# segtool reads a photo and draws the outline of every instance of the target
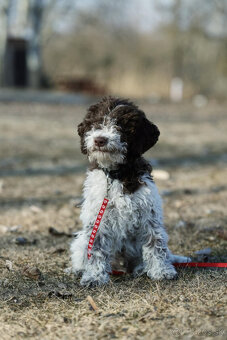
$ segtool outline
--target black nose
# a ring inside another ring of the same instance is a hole
[[[108,139],[104,137],[96,137],[94,140],[95,145],[99,147],[101,147],[107,144]]]

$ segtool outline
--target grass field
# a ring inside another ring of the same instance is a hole
[[[70,266],[69,247],[72,232],[81,228],[79,209],[74,206],[80,200],[83,181],[85,176],[86,160],[80,153],[76,127],[85,113],[85,106],[10,103],[0,105],[0,284],[0,339],[151,339],[205,339],[209,338],[226,339],[226,269],[179,269],[179,278],[173,281],[152,282],[145,276],[135,279],[129,275],[113,277],[109,286],[93,289],[82,288],[79,284],[79,279],[65,273],[65,269]],[[163,198],[166,228],[169,234],[169,246],[173,252],[191,256],[196,260],[211,261],[226,261],[227,217],[226,213],[227,191],[227,117],[226,106],[213,103],[206,107],[198,109],[186,103],[178,105],[163,104],[155,105],[145,104],[141,106],[150,118],[159,126],[161,133],[160,141],[146,156],[153,161],[153,168],[167,171],[170,179],[155,179]],[[195,251],[210,247],[210,255],[195,255]],[[97,306],[97,311],[93,310],[87,298],[90,294]],[[54,228],[61,233],[50,232],[50,227]]]

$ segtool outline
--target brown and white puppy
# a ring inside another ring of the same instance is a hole
[[[167,236],[163,223],[162,203],[154,182],[150,174],[152,169],[150,164],[141,156],[157,142],[160,133],[156,125],[150,122],[142,111],[135,105],[127,100],[109,97],[90,107],[83,121],[78,127],[78,132],[81,139],[81,151],[88,156],[91,166],[87,173],[83,192],[84,200],[81,212],[81,219],[83,223],[83,228],[76,236],[71,246],[72,271],[76,274],[82,274],[81,284],[88,286],[108,283],[111,270],[111,264],[116,256],[120,254],[124,257],[126,266],[136,276],[146,273],[150,278],[158,280],[163,278],[172,279],[177,274],[172,262],[187,262],[191,260],[185,257],[172,255],[167,245]],[[87,255],[88,244],[92,229],[104,197],[108,198],[109,202],[102,221],[95,238],[90,260]]]

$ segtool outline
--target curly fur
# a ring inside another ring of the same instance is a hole
[[[146,273],[149,278],[158,280],[163,278],[172,279],[177,274],[172,262],[186,262],[190,260],[184,257],[172,255],[167,245],[168,238],[163,223],[162,203],[156,187],[150,174],[151,166],[145,159],[141,157],[143,153],[153,146],[157,141],[159,136],[159,129],[147,119],[143,111],[129,101],[116,98],[108,97],[89,108],[84,120],[78,127],[78,132],[81,138],[81,151],[88,156],[91,166],[87,173],[83,191],[84,200],[81,211],[81,219],[83,223],[83,228],[76,236],[71,246],[72,271],[76,274],[82,274],[81,284],[88,286],[108,283],[111,264],[120,253],[124,257],[125,267],[136,276]],[[108,196],[109,202],[100,227],[96,235],[90,259],[87,258],[87,249],[90,236],[96,217],[104,197]],[[98,136],[107,140],[105,145],[97,146],[94,141]]]

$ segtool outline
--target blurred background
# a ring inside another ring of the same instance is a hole
[[[113,1],[99,0],[0,0],[0,82],[2,87],[42,88],[101,95],[110,93],[128,97],[145,98],[158,101],[163,98],[169,98],[174,101],[185,99],[192,99],[202,105],[208,98],[225,99],[227,95],[227,2],[223,0],[117,0]]]
[[[137,280],[115,278],[118,285],[110,285],[109,299],[97,290],[94,296],[98,306],[109,314],[99,314],[97,319],[89,309],[82,289],[78,291],[78,280],[65,274],[64,269],[70,265],[69,246],[73,232],[81,228],[77,204],[81,201],[82,188],[88,164],[85,156],[81,154],[77,126],[82,120],[89,105],[98,101],[100,97],[108,94],[131,98],[159,128],[161,133],[158,143],[144,155],[152,163],[154,178],[164,202],[165,225],[170,237],[169,246],[174,253],[190,256],[197,261],[227,262],[227,217],[226,213],[227,189],[227,0],[0,0],[0,299],[4,298],[0,315],[0,323],[3,327],[3,333],[17,339],[22,336],[50,339],[56,338],[116,338],[118,333],[124,338],[162,339],[180,334],[191,337],[196,334],[218,334],[223,330],[224,306],[223,293],[225,280],[222,271],[182,270],[178,281],[166,284],[148,282],[145,277]],[[37,266],[44,275],[44,282],[40,285],[28,269]],[[60,304],[67,296],[73,301],[68,303]],[[170,327],[174,327],[177,332],[170,333]],[[58,298],[53,300],[53,291]]]

